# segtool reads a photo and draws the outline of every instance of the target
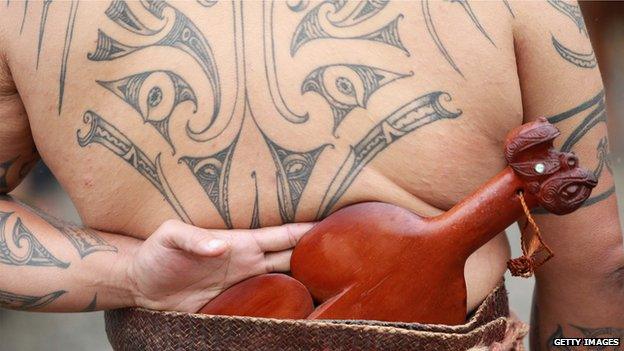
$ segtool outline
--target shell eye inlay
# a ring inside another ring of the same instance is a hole
[[[534,166],[534,170],[539,174],[543,174],[545,171],[545,165],[542,163],[538,163]]]

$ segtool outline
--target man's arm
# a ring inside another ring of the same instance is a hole
[[[85,311],[123,307],[135,305],[135,294],[127,269],[141,241],[128,237],[99,232],[56,220],[23,205],[7,196],[0,198],[0,277],[0,307],[22,310],[59,311]]]
[[[98,232],[59,221],[49,217],[45,218],[5,195],[17,186],[39,158],[30,131],[27,117],[19,95],[12,81],[9,69],[4,60],[0,60],[0,277],[0,307],[24,310],[69,311],[80,311],[88,309],[129,306],[134,303],[125,267],[129,258],[140,244],[140,240]]]
[[[525,123],[544,115],[562,131],[556,143],[557,148],[578,154],[582,167],[595,171],[599,183],[584,206],[574,213],[561,217],[536,211],[535,216],[547,243],[555,253],[555,257],[537,271],[532,322],[532,350],[557,350],[550,340],[555,337],[624,337],[624,253],[613,180],[609,161],[604,94],[600,75],[582,17],[576,3],[557,0],[511,3],[518,15],[515,31],[516,56],[522,93]]]

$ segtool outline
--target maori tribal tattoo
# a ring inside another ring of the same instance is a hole
[[[408,56],[410,55],[408,51],[401,42],[398,30],[398,24],[403,15],[399,15],[393,20],[389,22],[377,30],[365,32],[359,35],[353,35],[351,31],[348,31],[343,34],[337,34],[331,35],[324,27],[321,17],[327,18],[331,14],[339,18],[340,12],[344,10],[350,10],[347,5],[347,1],[327,1],[318,5],[306,14],[296,29],[291,44],[291,56],[294,56],[301,47],[314,40],[323,39],[350,39],[365,40],[382,43],[396,48],[402,51]],[[373,16],[380,11],[387,5],[388,1],[369,1],[364,2],[361,6],[344,19],[337,21],[329,20],[329,23],[335,27],[351,27]]]
[[[463,74],[449,53],[436,30],[431,13],[429,4],[430,0],[421,0],[421,7],[426,27],[430,36],[443,56],[456,72],[463,76]],[[492,45],[496,47],[496,45],[487,32],[481,24],[473,10],[468,0],[451,0],[452,3],[457,3],[461,5],[464,11],[476,27],[481,33]],[[513,12],[506,2],[505,3],[513,16]]]
[[[129,164],[143,176],[158,190],[171,206],[181,219],[188,223],[191,223],[190,219],[181,205],[173,193],[165,177],[160,162],[160,154],[158,154],[154,160],[151,159],[119,130],[92,111],[86,111],[83,117],[83,121],[91,126],[85,135],[81,136],[81,129],[77,133],[78,143],[81,147],[85,147],[93,143],[98,143],[110,150]]]
[[[69,268],[69,263],[62,262],[53,255],[39,242],[35,236],[23,223],[20,217],[17,218],[12,231],[12,245],[19,249],[25,250],[22,256],[15,253],[9,246],[7,223],[9,219],[15,213],[0,211],[0,263],[17,266],[50,266],[62,268]]]
[[[227,148],[207,157],[198,158],[188,157],[181,157],[180,162],[186,163],[191,171],[202,187],[209,198],[216,208],[228,228],[233,227],[228,204],[228,181],[232,159],[238,138],[236,138]]]
[[[436,121],[443,119],[452,119],[461,116],[461,109],[453,112],[442,107],[441,98],[450,101],[451,97],[448,93],[437,91],[422,96],[406,104],[393,112],[377,125],[361,140],[354,146],[346,159],[343,163],[324,196],[321,206],[317,215],[317,220],[326,217],[331,211],[341,197],[366,165],[372,161],[377,155],[393,143],[407,134]]]
[[[401,74],[384,70],[379,68],[361,65],[336,65],[324,66],[314,70],[305,79],[302,86],[302,93],[313,91],[321,95],[327,102],[330,106],[333,114],[334,124],[333,130],[335,135],[336,130],[347,114],[357,107],[366,108],[370,96],[380,88],[398,79],[414,75],[413,72],[406,74]]]
[[[599,123],[606,123],[605,95],[604,91],[600,91],[597,95],[577,106],[569,110],[548,118],[549,122],[556,124],[571,119],[576,120],[580,118],[580,122],[576,124],[573,130],[565,139],[561,147],[561,151],[568,152],[572,151],[576,144]],[[596,155],[598,162],[598,166],[594,169],[594,174],[598,180],[605,168],[610,173],[612,173],[609,159],[608,142],[606,137],[601,138],[596,147]],[[583,205],[584,207],[592,205],[607,198],[615,193],[615,188],[611,187],[605,191],[589,198]],[[541,208],[534,213],[542,214]]]
[[[278,187],[277,191],[280,213],[283,222],[287,223],[294,221],[297,208],[303,192],[308,182],[319,155],[327,145],[324,145],[307,152],[297,152],[288,150],[279,146],[265,135],[263,135],[269,148],[277,170],[276,175]]]
[[[592,51],[586,54],[573,51],[562,44],[552,35],[552,42],[553,46],[558,53],[563,58],[567,61],[581,68],[593,68],[597,66],[597,61],[594,52]]]
[[[249,228],[252,229],[256,229],[261,227],[259,209],[259,196],[257,178],[255,171],[251,174],[251,176],[254,181],[255,195],[254,199],[254,203],[251,222]]]
[[[572,20],[578,29],[582,33],[587,34],[585,23],[581,12],[579,6],[570,4],[562,0],[547,0],[548,3],[558,11]]]
[[[96,293],[93,298],[92,300],[87,307],[82,310],[81,312],[91,312],[96,311],[97,301],[97,293]]]
[[[594,68],[597,64],[595,55],[592,49],[589,53],[577,52],[563,45],[559,40],[552,36],[552,44],[554,48],[561,57],[567,61],[580,68]],[[587,37],[588,33],[579,6],[570,4],[562,0],[546,0],[550,5],[562,14],[570,18],[580,32]]]
[[[513,18],[515,18],[515,14],[508,0],[502,0],[505,6]]]
[[[214,106],[212,116],[206,128],[210,127],[219,113],[221,101],[221,92],[218,73],[212,50],[207,40],[193,22],[179,10],[164,1],[151,1],[146,4],[146,9],[156,18],[165,22],[172,21],[172,25],[163,27],[162,31],[167,31],[164,33],[152,31],[138,20],[137,17],[123,0],[115,0],[106,12],[107,16],[122,27],[137,34],[142,34],[146,36],[144,45],[138,46],[126,45],[112,38],[100,30],[98,36],[96,50],[86,56],[93,61],[110,61],[153,46],[168,46],[183,51],[194,59],[200,66],[212,89]],[[165,18],[165,9],[173,13],[173,19]],[[155,43],[151,36],[160,38]]]
[[[63,101],[65,88],[65,84],[67,72],[67,65],[71,43],[73,36],[74,27],[79,1],[77,0],[70,2],[70,10],[66,29],[63,49],[59,83],[58,112],[59,116],[60,115],[62,108]]]
[[[24,7],[23,14],[20,26],[20,35],[22,34],[28,10],[29,0],[25,0],[23,1]]]
[[[75,248],[82,259],[93,253],[102,251],[111,252],[117,252],[117,247],[111,245],[107,242],[95,231],[89,228],[77,226],[77,225],[57,219],[41,210],[33,207],[26,204],[9,198],[7,201],[16,202],[22,207],[37,215],[64,235],[71,243]]]
[[[327,147],[335,147],[329,140],[305,147],[279,140],[266,122],[277,119],[282,123],[304,124],[322,112],[331,112],[333,137],[337,138],[341,127],[351,116],[380,102],[375,96],[398,81],[414,77],[414,73],[347,59],[307,68],[304,76],[295,84],[302,99],[309,96],[321,97],[329,107],[320,112],[303,110],[302,105],[289,105],[279,80],[284,76],[278,69],[277,52],[295,61],[306,56],[307,48],[315,45],[353,43],[387,49],[390,53],[403,57],[410,56],[401,39],[399,28],[404,15],[390,12],[389,0],[339,1],[325,1],[309,6],[308,1],[290,2],[267,1],[262,3],[262,24],[261,41],[264,72],[252,76],[265,80],[268,98],[273,103],[256,116],[248,93],[243,18],[243,2],[236,1],[229,3],[206,0],[197,0],[192,4],[204,14],[227,5],[232,6],[234,40],[232,58],[236,73],[234,102],[227,114],[221,100],[221,83],[216,59],[204,34],[175,4],[157,0],[138,3],[114,0],[104,13],[118,27],[133,34],[133,44],[125,43],[99,29],[96,48],[86,56],[90,61],[111,63],[121,57],[139,54],[154,46],[192,58],[202,78],[193,80],[175,67],[152,70],[143,69],[121,77],[101,77],[96,82],[133,109],[148,127],[155,129],[173,151],[174,160],[187,172],[192,174],[227,227],[237,226],[230,210],[230,201],[241,198],[230,195],[239,188],[230,182],[236,151],[242,139],[255,134],[268,148],[258,148],[275,169],[277,204],[282,222],[295,222],[300,207],[318,161]],[[313,206],[320,206],[317,216],[327,216],[360,173],[377,155],[403,136],[437,120],[455,118],[462,114],[460,110],[453,112],[442,107],[442,100],[451,101],[449,93],[436,91],[422,96],[415,95],[406,97],[402,106],[376,123],[359,142],[354,142],[349,155],[338,167],[335,177],[326,181],[331,184]],[[78,132],[78,143],[83,147],[97,142],[127,162],[156,188],[183,219],[190,221],[167,181],[160,166],[160,158],[168,155],[154,151],[148,153],[123,133],[120,128],[89,109],[84,115],[84,122],[90,124],[90,131]],[[291,35],[283,46],[276,45],[279,18],[275,12],[278,6],[287,11],[302,12]],[[251,175],[255,192],[249,197],[253,204],[250,220],[243,224],[253,228],[261,227],[259,185],[264,184],[257,177],[264,173],[252,168]],[[456,0],[478,31],[493,44],[493,40],[481,24],[467,0]],[[179,116],[186,119],[186,140],[170,130]],[[182,140],[196,147],[177,157],[176,150]],[[209,119],[196,125],[190,121],[200,116]],[[251,133],[243,133],[243,129],[251,126],[256,129]],[[205,90],[213,101],[203,102]],[[208,113],[198,111],[203,106],[210,106]],[[194,83],[203,80],[205,87]],[[382,12],[389,17],[376,17]],[[156,29],[154,22],[163,24]]]
[[[40,296],[36,296],[22,295],[0,290],[0,307],[17,310],[33,310],[41,308],[53,302],[67,292],[63,290],[56,291],[46,295]]]
[[[96,81],[102,86],[112,92],[127,103],[139,113],[144,122],[148,123],[154,127],[163,137],[175,151],[169,132],[169,120],[175,108],[183,102],[188,101],[192,102],[194,106],[194,112],[197,112],[197,99],[193,90],[186,81],[176,74],[170,71],[149,71],[113,81]]]
[[[624,329],[612,327],[606,327],[592,328],[568,324],[571,328],[585,338],[617,338],[621,340],[624,339]],[[571,336],[564,334],[562,326],[558,323],[556,328],[547,341],[547,350],[573,351],[577,348],[576,347],[562,346],[558,346],[554,345],[553,340],[557,338],[570,338]],[[596,350],[607,351],[611,350],[615,351],[620,350],[620,346],[596,346],[587,349],[590,350]]]
[[[37,50],[36,67],[38,70],[39,63],[43,42],[45,32],[45,28],[47,20],[49,8],[53,0],[44,0],[43,5],[39,27],[38,41]]]

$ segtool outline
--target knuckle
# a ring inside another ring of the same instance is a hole
[[[181,221],[174,219],[168,219],[159,226],[158,230],[159,232],[168,233],[174,230],[180,226]]]
[[[297,243],[297,240],[293,230],[294,230],[293,225],[288,225],[286,228],[286,234],[287,234],[290,246],[294,247]]]

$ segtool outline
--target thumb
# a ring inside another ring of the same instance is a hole
[[[229,243],[224,240],[216,238],[208,230],[200,228],[181,222],[176,221],[173,223],[169,222],[163,225],[160,229],[162,232],[162,242],[164,246],[174,249],[178,249],[190,253],[202,256],[216,257],[224,254],[230,247]]]

